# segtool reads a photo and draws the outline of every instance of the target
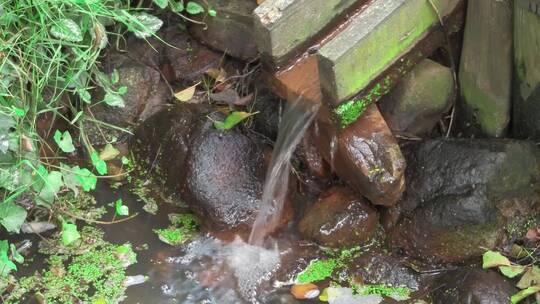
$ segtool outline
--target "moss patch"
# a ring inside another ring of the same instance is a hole
[[[199,224],[198,220],[194,215],[190,214],[170,214],[169,217],[171,224],[168,228],[162,229],[155,229],[153,230],[158,236],[160,240],[167,244],[175,246],[180,245],[194,238],[199,228]]]
[[[327,252],[331,257],[327,259],[310,261],[312,262],[297,276],[296,281],[303,284],[317,282],[329,278],[333,276],[336,270],[344,268],[352,259],[358,256],[361,252],[361,247],[354,247],[349,249],[345,249],[338,252]]]

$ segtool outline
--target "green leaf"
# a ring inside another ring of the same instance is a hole
[[[183,12],[185,8],[184,5],[183,0],[179,1],[172,1],[170,2],[171,10],[174,12],[179,13]]]
[[[214,122],[214,127],[217,129],[222,130],[226,130],[230,129],[245,119],[257,113],[238,112],[236,111],[228,115],[226,119],[223,122],[217,121]]]
[[[192,1],[191,1],[187,3],[186,10],[188,13],[194,15],[199,14],[205,11],[204,7],[197,3]]]
[[[14,244],[10,244],[10,248],[12,259],[16,261],[17,263],[21,264],[24,262],[24,258],[17,250]]]
[[[123,165],[129,165],[131,163],[130,159],[125,156],[122,156],[121,161]]]
[[[85,192],[92,191],[90,190],[95,190],[97,182],[97,177],[89,170],[85,168],[80,169],[77,165],[76,167],[74,167],[77,180],[82,187]]]
[[[9,246],[7,240],[3,240],[1,241],[0,242],[0,277],[5,277],[13,270],[17,270],[17,268],[15,264],[9,259],[8,254],[8,250]]]
[[[58,130],[57,129],[54,135],[54,139],[57,144],[63,152],[68,153],[74,152],[75,148],[72,142],[72,138],[69,132],[70,131],[64,131],[66,132],[62,133]]]
[[[156,17],[149,14],[143,12],[143,13],[134,14],[133,17],[135,17],[138,23],[134,25],[131,29],[136,37],[141,38],[147,38],[153,36],[160,29],[163,24],[163,21]]]
[[[117,215],[122,216],[128,216],[129,214],[129,208],[125,205],[123,205],[123,203],[122,199],[118,199],[115,203],[115,210]]]
[[[537,286],[532,286],[520,291],[521,292],[519,292],[511,297],[511,303],[514,304],[518,303],[524,299],[538,292],[540,292],[540,285],[535,285]]]
[[[64,246],[68,246],[81,237],[79,233],[75,224],[64,222],[62,225],[62,234],[61,232],[62,239],[62,243]]]
[[[118,94],[123,95],[127,93],[128,89],[128,87],[126,86],[122,86],[118,88]]]
[[[214,17],[218,14],[217,13],[214,9],[209,9],[208,11],[208,15],[212,17]]]
[[[14,232],[19,233],[21,225],[23,224],[26,218],[27,214],[25,209],[13,203],[13,202],[8,201],[0,204],[0,224],[2,224],[8,232]]]
[[[111,83],[114,84],[118,83],[119,81],[119,73],[117,69],[114,69],[111,75]]]
[[[500,266],[499,269],[503,275],[504,275],[509,278],[513,278],[521,274],[525,269],[525,267],[520,265],[513,265],[511,266]]]
[[[26,112],[25,110],[14,106],[11,106],[12,111],[15,116],[20,117],[21,117],[21,118],[25,116]]]
[[[107,144],[101,152],[100,151],[99,158],[104,161],[108,161],[113,159],[117,157],[120,153],[121,152],[117,149],[111,144]]]
[[[93,151],[91,154],[91,159],[92,163],[100,175],[103,175],[107,174],[107,167],[106,162],[101,159],[96,151]]]
[[[82,32],[80,28],[75,21],[65,18],[67,19],[62,19],[56,22],[51,28],[51,33],[55,38],[66,41],[71,42],[80,42],[83,40],[83,36]]]
[[[56,196],[56,195],[64,184],[63,182],[62,175],[59,171],[52,171],[47,174],[44,185],[39,194],[39,198],[44,202],[49,204],[53,202]]]
[[[509,260],[504,256],[498,252],[492,251],[488,251],[484,253],[483,258],[483,269],[486,269],[501,266],[510,266],[511,264]]]
[[[123,108],[125,107],[125,103],[122,97],[119,95],[115,93],[109,93],[111,92],[107,93],[106,94],[103,101],[108,105],[111,106]]]
[[[168,4],[168,0],[153,0],[153,1],[159,8],[164,9],[166,8]]]
[[[77,93],[82,101],[88,104],[92,103],[91,102],[91,94],[87,91],[89,90],[83,89],[77,89]]]

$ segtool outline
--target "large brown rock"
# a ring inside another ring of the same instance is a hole
[[[350,187],[370,200],[373,204],[385,206],[393,206],[400,199],[405,187],[404,173],[406,165],[401,150],[376,105],[372,103],[365,111],[362,117],[344,129],[340,129],[325,117],[324,108],[320,113],[315,126],[316,143],[321,153],[332,168]]]
[[[523,217],[539,215],[540,197],[540,151],[534,144],[526,141],[504,140],[436,139],[414,144],[408,147],[405,154],[408,162],[406,195],[400,204],[407,214],[394,229],[391,238],[393,244],[405,250],[408,255],[423,259],[445,262],[462,262],[479,258],[486,249],[492,249],[502,244],[505,236],[505,229]]]
[[[230,56],[245,60],[249,60],[255,58],[258,53],[257,47],[254,36],[254,29],[252,13],[257,6],[256,0],[207,0],[207,5],[217,12],[215,17],[206,16],[201,20],[205,24],[189,23],[189,29],[191,34],[202,43],[216,49],[224,52]]]
[[[312,206],[301,220],[298,227],[302,235],[306,238],[313,239],[321,245],[335,247],[348,247],[358,245],[368,240],[372,237],[378,226],[379,215],[375,209],[368,203],[348,188],[344,187],[335,187],[328,190],[320,196],[319,200]]]

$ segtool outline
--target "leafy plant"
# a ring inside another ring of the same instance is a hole
[[[223,130],[228,130],[247,118],[256,114],[258,113],[254,113],[242,112],[235,111],[228,115],[224,121],[214,121],[214,126],[216,129]]]
[[[24,263],[24,257],[19,254],[14,244],[9,244],[7,240],[0,240],[0,278],[5,277],[12,271],[17,270],[17,266],[14,262],[20,263]]]
[[[529,296],[534,294],[540,291],[540,267],[533,265],[529,265],[525,266],[513,263],[505,256],[498,252],[492,251],[486,251],[483,256],[483,269],[494,268],[498,268],[502,274],[509,278],[515,278],[522,275],[516,286],[522,290],[511,297],[511,303],[513,304],[518,303]]]

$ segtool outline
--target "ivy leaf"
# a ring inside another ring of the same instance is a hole
[[[522,274],[525,269],[525,267],[520,265],[515,265],[510,266],[500,266],[499,269],[503,275],[504,275],[509,278],[513,278],[521,274]]]
[[[56,195],[64,184],[63,182],[62,175],[59,171],[52,171],[47,174],[45,179],[43,187],[39,194],[39,198],[44,202],[48,204],[52,203],[55,199]],[[40,204],[40,201],[37,202]]]
[[[11,106],[12,112],[14,115],[21,118],[25,116],[26,112],[25,110],[14,106]]]
[[[97,177],[89,170],[85,168],[81,169],[77,166],[72,169],[75,170],[76,177],[79,183],[82,187],[85,192],[88,192],[92,190],[95,190],[97,182]]]
[[[166,8],[168,4],[168,0],[153,0],[153,1],[159,8],[164,9]]]
[[[483,269],[486,269],[501,266],[510,266],[511,264],[509,260],[504,256],[498,252],[492,251],[488,251],[483,254]]]
[[[113,159],[117,157],[120,153],[121,152],[117,149],[111,144],[107,144],[104,148],[99,154],[99,158],[104,161],[108,161]]]
[[[129,214],[129,210],[128,206],[124,205],[122,199],[118,199],[115,203],[115,210],[117,215],[122,216],[128,216]]]
[[[91,102],[91,94],[87,91],[89,90],[83,89],[77,89],[76,91],[82,101],[83,100],[85,103],[90,104]],[[81,111],[80,113],[82,113]]]
[[[187,3],[186,10],[188,13],[194,15],[199,14],[205,11],[203,7],[199,4],[195,2],[191,1]]]
[[[215,121],[213,126],[217,129],[222,130],[228,130],[230,129],[245,119],[251,116],[256,114],[257,113],[239,112],[235,111],[228,115],[226,119],[223,121]]]
[[[62,151],[66,153],[70,153],[75,151],[75,148],[73,144],[71,135],[70,135],[69,131],[64,131],[66,132],[62,133],[58,130],[56,130],[56,131],[53,138]]]
[[[133,14],[133,18],[134,16],[139,24],[135,24],[134,28],[131,29],[136,37],[144,39],[153,36],[160,29],[163,24],[163,21],[156,17],[149,14],[142,12],[144,13]]]
[[[73,224],[65,222],[62,224],[62,234],[61,232],[62,239],[62,243],[64,246],[68,246],[81,237],[79,231],[78,233],[77,226],[74,224]]]
[[[62,19],[56,22],[51,28],[51,33],[55,38],[66,41],[71,42],[80,42],[83,40],[83,36],[82,32],[80,28],[75,21],[65,18],[67,19]]]
[[[107,174],[107,167],[106,162],[101,159],[96,151],[93,151],[91,154],[91,159],[92,163],[100,175],[103,175]]]
[[[16,261],[17,263],[21,264],[24,262],[24,258],[17,250],[14,244],[10,244],[10,248],[12,259]]]
[[[212,17],[215,17],[217,14],[216,10],[213,9],[209,9],[208,11],[208,15]]]
[[[116,107],[123,108],[125,107],[125,103],[123,99],[119,94],[107,92],[103,100],[107,105]]]
[[[0,277],[5,277],[13,270],[17,270],[17,268],[15,264],[9,259],[8,254],[9,245],[7,240],[4,240],[0,241]]]
[[[522,290],[511,297],[511,304],[515,304],[520,302],[522,300],[538,292],[540,292],[540,285],[535,285],[537,286],[532,286]]]
[[[123,95],[127,93],[128,89],[128,87],[126,86],[122,86],[118,88],[118,93],[119,95]]]
[[[185,8],[184,5],[183,0],[179,1],[173,1],[170,3],[171,7],[171,10],[174,12],[179,13],[183,12]]]
[[[27,214],[25,209],[13,203],[8,201],[0,204],[0,224],[2,224],[8,232],[14,232],[19,233],[21,225],[23,224],[26,218]]]

